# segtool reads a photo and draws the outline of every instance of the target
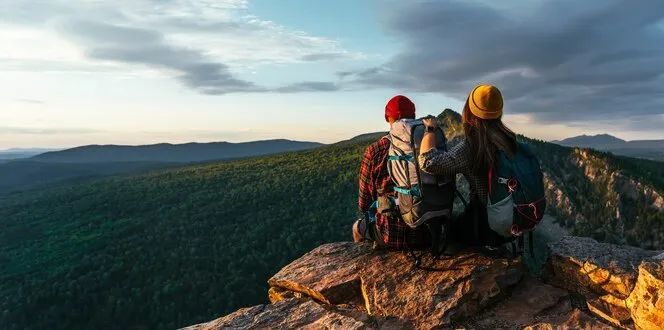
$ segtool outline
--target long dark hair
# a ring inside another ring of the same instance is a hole
[[[485,175],[489,169],[494,167],[497,162],[497,151],[501,150],[511,155],[515,154],[517,146],[515,133],[503,124],[501,118],[488,120],[482,119],[476,116],[470,111],[467,100],[464,107],[462,118],[465,137],[474,158],[472,168],[473,172],[480,175]]]

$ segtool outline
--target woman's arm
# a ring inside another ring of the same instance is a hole
[[[436,136],[435,132],[430,132],[426,130],[425,131],[420,147],[421,153],[429,151],[432,149],[436,148]],[[435,117],[427,117],[423,119],[424,127],[430,127],[437,128],[437,121]]]
[[[440,151],[434,148],[420,154],[418,158],[420,169],[427,173],[452,177],[459,173],[464,173],[470,168],[469,151],[466,143],[463,141],[448,151]],[[436,134],[430,133],[432,135]]]

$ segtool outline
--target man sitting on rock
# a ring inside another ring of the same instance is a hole
[[[427,230],[423,228],[417,229],[412,229],[398,216],[387,216],[372,209],[372,205],[381,194],[393,195],[394,184],[387,170],[388,151],[390,147],[390,141],[386,135],[366,148],[361,164],[359,176],[359,194],[358,205],[361,216],[353,225],[353,236],[355,242],[367,241],[374,242],[377,247],[395,249],[415,248],[430,245],[430,236]],[[406,118],[411,119],[415,118],[415,106],[411,100],[404,96],[398,95],[389,100],[385,108],[385,119],[390,125],[400,119]]]

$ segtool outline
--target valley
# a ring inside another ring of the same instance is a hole
[[[131,328],[174,328],[205,321],[239,308],[265,302],[266,280],[290,261],[323,243],[351,240],[349,227],[356,217],[357,173],[363,149],[383,133],[376,133],[309,150],[151,170],[147,172],[57,185],[0,196],[0,297],[0,322],[8,329],[53,328],[52,320],[60,320],[56,328],[75,329],[114,327]],[[520,137],[534,148],[546,173],[548,221],[554,226],[548,232],[559,235],[563,232],[592,237],[602,241],[660,249],[664,247],[664,216],[662,205],[664,169],[659,162],[620,157],[587,149],[577,149]],[[461,134],[459,114],[447,110],[439,116],[452,144]]]

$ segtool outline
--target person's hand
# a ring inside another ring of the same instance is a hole
[[[438,127],[438,125],[437,118],[433,116],[428,116],[422,119],[423,123],[426,127]]]

